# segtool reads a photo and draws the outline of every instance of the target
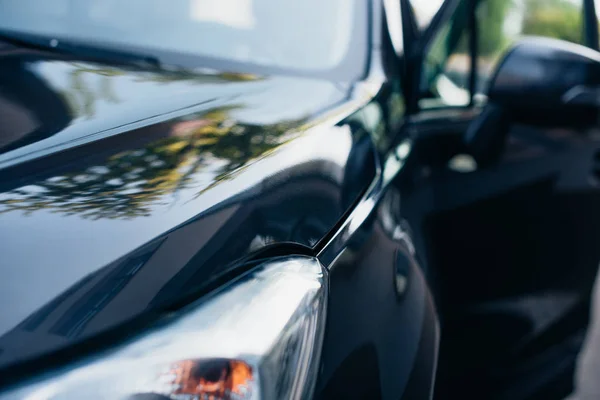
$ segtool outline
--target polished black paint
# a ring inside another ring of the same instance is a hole
[[[317,398],[400,398],[404,399],[425,398],[432,396],[439,335],[437,315],[421,265],[417,262],[414,245],[406,223],[398,206],[399,194],[397,189],[391,187],[379,198],[378,206],[353,235],[334,262],[330,266],[330,303],[328,309],[328,323],[323,351],[323,367],[321,379],[317,388]],[[320,260],[328,258],[325,253],[319,255]]]
[[[198,291],[233,264],[266,247],[289,242],[311,248],[326,236],[374,177],[373,148],[364,145],[366,132],[354,115],[339,123],[340,107],[349,102],[350,93],[328,82],[289,78],[207,75],[182,76],[121,69],[90,64],[36,58],[23,61],[23,68],[37,72],[50,88],[70,79],[89,85],[78,92],[78,85],[64,87],[63,97],[91,96],[70,104],[71,124],[44,139],[22,146],[3,154],[1,214],[4,278],[3,302],[18,305],[2,313],[3,349],[0,359],[7,363],[70,343],[116,325],[150,309],[166,307],[185,294]],[[357,157],[365,163],[360,171],[346,170],[347,163]],[[154,115],[159,105],[165,109],[165,115]],[[293,105],[281,99],[293,93]],[[135,110],[137,115],[129,115],[121,110]],[[29,295],[22,298],[25,287]]]
[[[410,133],[404,124],[404,100],[397,74],[401,60],[392,53],[380,3],[374,2],[371,18],[372,31],[368,72],[362,80],[343,82],[284,74],[257,75],[240,72],[181,70],[169,72],[111,65],[8,46],[0,54],[0,68],[14,72],[0,75],[0,112],[13,113],[4,119],[0,160],[0,241],[2,248],[0,302],[13,305],[0,313],[0,372],[5,384],[110,345],[122,335],[134,334],[154,319],[198,297],[244,270],[251,260],[285,254],[314,254],[330,271],[330,293],[325,341],[316,397],[328,397],[345,394],[398,399],[431,396],[439,336],[437,318],[425,277],[426,266],[418,263],[413,238],[402,212],[399,181],[412,157]],[[14,81],[18,78],[44,86],[45,97],[24,96]],[[53,106],[54,120],[43,113]]]
[[[489,85],[488,94],[488,101],[478,117],[469,126],[465,135],[465,149],[482,166],[497,163],[502,154],[511,125],[517,123],[541,127],[565,127],[575,129],[589,128],[596,124],[599,104],[598,87],[600,83],[600,54],[585,47],[558,40],[543,38],[530,38],[517,43],[498,65]]]
[[[595,94],[600,83],[600,54],[583,46],[554,39],[542,38],[529,38],[518,43],[507,54],[498,67],[489,85],[488,94],[490,103],[501,107],[507,111],[514,122],[545,126],[589,127],[595,123],[598,103],[594,97],[591,102],[582,101],[585,93]]]

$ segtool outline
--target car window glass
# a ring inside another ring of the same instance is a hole
[[[440,8],[444,1],[445,0],[410,0],[411,5],[418,25],[420,29],[424,29],[428,26],[432,19]]]
[[[281,68],[289,68],[309,71],[333,69],[345,60],[347,53],[354,51],[353,33],[363,30],[366,20],[365,1],[355,0],[172,0],[0,0],[0,28],[44,36],[98,43],[104,45],[135,46],[153,51],[167,51]]]
[[[391,41],[395,51],[397,54],[401,54],[403,50],[402,16],[401,13],[400,0],[384,0],[386,20]]]
[[[447,106],[467,106],[470,101],[470,94],[468,89],[471,66],[471,59],[469,51],[468,2],[462,2],[456,9],[451,18],[442,25],[434,39],[429,46],[425,54],[420,85],[421,99],[419,103],[421,108],[433,108]]]
[[[583,0],[481,0],[477,6],[476,15],[479,26],[478,32],[477,93],[485,93],[490,77],[502,56],[516,41],[525,36],[538,36],[555,38],[580,44],[584,42],[583,13]]]
[[[595,0],[594,3],[595,5],[596,17],[599,22],[598,26],[600,27],[600,4],[600,0]],[[599,36],[599,42],[600,40],[600,28],[599,28],[598,32]]]
[[[583,44],[583,0],[478,0],[475,12],[478,27],[477,44],[477,66],[474,99],[476,103],[484,103],[488,83],[499,61],[505,53],[516,41],[525,36],[539,36],[556,38],[576,43]],[[459,5],[450,19],[441,27],[425,55],[421,83],[421,108],[428,108],[444,106],[464,106],[470,104],[471,94],[468,85],[471,68],[471,58],[469,46],[468,7],[469,1],[464,0]]]

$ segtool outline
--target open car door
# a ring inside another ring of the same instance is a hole
[[[510,118],[490,107],[489,86],[511,44],[529,29],[525,22],[535,17],[534,3],[541,7],[564,7],[564,2],[525,2],[518,7],[509,1],[486,0],[449,1],[444,4],[423,35],[411,61],[412,70],[420,72],[418,82],[413,83],[410,109],[419,161],[410,179],[411,193],[403,203],[414,217],[413,226],[420,231],[442,318],[442,342],[436,394],[436,399],[561,399],[571,392],[575,360],[586,330],[590,295],[600,258],[600,131],[597,126],[576,127],[568,121],[570,115],[547,115],[539,121]],[[581,37],[570,40],[597,48],[597,26],[592,2],[582,2],[578,6],[570,2],[580,15]],[[530,77],[540,72],[531,70]]]

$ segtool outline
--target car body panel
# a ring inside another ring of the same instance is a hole
[[[431,398],[437,359],[437,352],[440,335],[436,311],[423,270],[417,259],[409,227],[398,211],[399,192],[394,186],[386,189],[377,204],[349,237],[339,254],[329,265],[330,277],[330,296],[328,308],[328,319],[322,355],[323,371],[317,388],[318,398],[400,398],[404,399]],[[320,259],[327,260],[327,252],[320,254]]]
[[[327,235],[374,177],[373,150],[360,114],[352,114],[360,105],[354,86],[296,77],[261,77],[236,74],[188,75],[147,72],[82,62],[37,57],[17,56],[25,74],[34,74],[39,82],[45,83],[49,93],[55,91],[54,101],[89,96],[63,104],[70,122],[57,130],[60,122],[37,126],[14,141],[22,143],[2,153],[2,191],[0,202],[0,234],[3,244],[2,302],[16,305],[2,313],[1,363],[92,335],[149,310],[165,307],[182,294],[201,291],[205,285],[232,265],[270,246],[291,243],[311,248]],[[26,102],[12,101],[12,108],[37,117]],[[348,170],[349,159],[361,159],[363,168]],[[2,76],[4,80],[18,79],[21,70],[13,69],[17,75]],[[26,140],[32,134],[38,141]]]
[[[31,98],[12,95],[11,105],[19,104],[35,123],[20,122],[21,132],[0,145],[0,234],[3,252],[0,302],[15,305],[0,317],[0,381],[10,384],[116,344],[124,337],[139,333],[157,319],[206,294],[259,259],[296,254],[316,256],[329,273],[328,317],[315,397],[364,396],[371,398],[431,398],[439,337],[437,314],[428,288],[426,266],[420,263],[401,203],[402,191],[397,183],[412,158],[410,134],[406,129],[403,89],[397,73],[389,75],[385,63],[400,71],[398,54],[391,55],[382,23],[383,7],[374,0],[368,75],[354,83],[290,75],[253,75],[212,70],[164,72],[114,66],[16,49],[0,57],[0,69],[9,62],[16,76],[0,74],[0,81],[21,79],[41,85],[60,117],[42,113],[43,105],[28,106]],[[14,91],[20,85],[6,84]]]

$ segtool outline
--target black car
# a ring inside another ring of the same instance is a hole
[[[224,399],[345,398],[426,399],[435,398],[559,399],[571,392],[573,368],[587,322],[588,303],[600,253],[600,151],[596,127],[600,78],[597,25],[587,18],[581,45],[539,37],[503,46],[502,57],[481,57],[478,37],[490,27],[478,23],[478,12],[493,0],[446,1],[425,28],[418,24],[410,1],[365,0],[44,0],[0,0],[0,399]],[[582,16],[593,12],[593,2],[585,0]]]

